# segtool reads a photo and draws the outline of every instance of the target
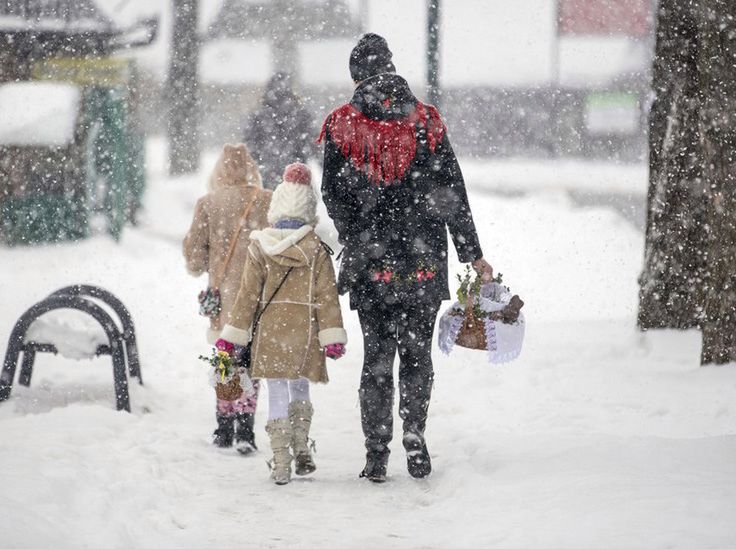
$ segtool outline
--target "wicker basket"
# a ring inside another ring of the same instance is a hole
[[[458,334],[455,344],[467,348],[481,350],[487,350],[486,330],[485,321],[476,317],[474,313],[472,304],[475,300],[469,295],[465,311],[463,324]]]
[[[236,374],[232,377],[230,381],[226,383],[217,383],[215,386],[216,395],[219,400],[232,401],[238,400],[242,396],[243,392],[240,382],[240,376]]]
[[[486,350],[488,346],[486,326],[486,322],[495,321],[511,324],[518,320],[520,311],[524,304],[518,295],[514,295],[504,309],[487,314],[485,318],[477,318],[475,314],[473,305],[476,300],[476,296],[471,294],[468,297],[464,312],[464,318],[462,326],[458,334],[455,344],[467,348],[479,350]]]

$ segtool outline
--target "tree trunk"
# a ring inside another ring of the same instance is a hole
[[[704,299],[702,279],[704,275],[705,257],[702,244],[706,238],[705,227],[707,198],[702,179],[702,158],[698,130],[698,29],[692,3],[687,0],[660,0],[653,77],[654,100],[650,114],[649,160],[650,166],[644,267],[640,279],[640,298],[638,322],[640,328],[671,328],[682,329],[698,326],[701,319]]]
[[[296,0],[275,0],[275,12],[280,20],[271,22],[274,26],[272,42],[272,56],[274,73],[280,72],[290,75],[295,82],[298,76],[298,69],[297,65],[298,55],[297,39],[293,27],[301,19],[298,15]]]
[[[198,60],[199,56],[199,39],[197,33],[198,0],[174,0],[174,16],[168,89],[169,109],[168,139],[169,143],[169,171],[171,175],[178,175],[192,173],[198,169],[200,156],[199,123]]]
[[[736,6],[736,0],[700,0],[699,17],[700,48],[699,57],[700,87],[702,98],[700,113],[700,133],[704,158],[704,177],[711,195],[708,222],[711,233],[708,249],[709,272],[706,282],[705,318],[703,324],[702,364],[721,364],[736,361],[736,239]]]
[[[428,99],[429,103],[439,108],[440,106],[440,85],[439,76],[440,50],[439,46],[440,36],[440,0],[428,0],[427,33],[427,77]]]

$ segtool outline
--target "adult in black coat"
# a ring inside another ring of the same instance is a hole
[[[364,360],[360,389],[362,427],[366,438],[367,460],[361,476],[380,483],[385,477],[393,426],[393,364],[397,351],[400,359],[399,378],[400,406],[408,468],[412,477],[425,477],[432,469],[424,435],[433,379],[431,349],[434,326],[441,300],[449,299],[447,267],[447,228],[461,262],[470,262],[488,281],[492,276],[492,268],[484,259],[471,213],[461,171],[449,141],[445,127],[436,109],[416,99],[405,80],[396,74],[386,40],[375,34],[364,35],[350,54],[350,73],[357,87],[350,102],[332,112],[325,121],[320,139],[325,143],[322,194],[327,210],[337,229],[343,249],[338,284],[340,293],[349,292],[351,308],[358,311],[364,338]]]
[[[273,189],[280,183],[282,173],[287,165],[297,161],[305,163],[311,158],[316,158],[317,154],[314,142],[314,123],[312,115],[303,105],[292,88],[290,76],[285,73],[276,73],[267,83],[260,108],[249,118],[244,134],[244,139],[259,166],[264,188]]]

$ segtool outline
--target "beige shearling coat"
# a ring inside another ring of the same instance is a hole
[[[347,335],[343,326],[332,260],[311,226],[306,225],[298,229],[280,229],[270,228],[251,233],[252,242],[249,248],[241,287],[228,323],[222,330],[221,337],[235,344],[245,345],[250,341],[252,325],[256,317],[274,293],[289,269],[293,268],[276,295],[261,316],[253,340],[251,374],[253,378],[277,378],[296,379],[304,376],[313,382],[328,382],[323,348],[330,343],[347,343]]]
[[[232,237],[248,204],[254,202],[238,236],[238,240],[229,263],[219,284],[222,306],[220,316],[210,319],[210,326],[207,332],[207,342],[214,344],[235,303],[250,242],[249,237],[252,230],[268,227],[267,216],[272,192],[263,189],[256,167],[243,145],[226,145],[209,182],[209,192],[196,203],[192,224],[183,242],[183,252],[188,272],[194,276],[208,273],[208,285],[214,285],[226,258]]]

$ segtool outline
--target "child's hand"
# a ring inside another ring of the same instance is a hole
[[[235,347],[232,343],[224,339],[220,338],[215,342],[215,346],[217,350],[226,352],[233,357]]]
[[[325,353],[327,357],[335,360],[341,358],[345,354],[346,350],[344,344],[340,343],[332,343],[334,344],[329,344],[325,346]]]

